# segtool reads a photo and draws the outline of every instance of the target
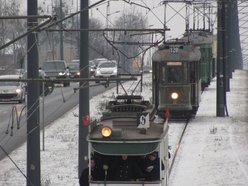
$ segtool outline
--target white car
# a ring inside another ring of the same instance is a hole
[[[0,101],[3,102],[17,101],[17,102],[21,103],[25,101],[25,84],[17,81],[0,81]],[[1,77],[0,75],[0,79],[17,79],[22,78],[18,75],[2,75]]]
[[[94,74],[95,79],[106,78],[113,77],[117,77],[118,74],[117,73],[118,69],[116,61],[112,60],[113,61],[104,61],[98,64],[97,67],[95,71],[95,76]],[[97,80],[95,82],[97,83],[101,80]]]

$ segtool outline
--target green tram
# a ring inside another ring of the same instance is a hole
[[[89,158],[95,157],[99,168],[104,170],[105,177],[102,179],[88,181],[90,186],[164,186],[168,186],[168,158],[169,154],[168,149],[168,126],[164,119],[159,117],[155,113],[156,111],[154,107],[149,101],[145,101],[142,96],[128,95],[121,96],[117,96],[114,101],[110,101],[105,112],[103,114],[100,121],[90,125],[88,138],[89,150]],[[111,169],[115,159],[124,155],[134,159],[141,157],[144,157],[156,151],[159,164],[158,176],[156,180],[148,180],[144,177],[140,179],[121,180],[115,179],[109,175],[117,173],[115,171],[111,173]],[[107,163],[102,163],[105,159]],[[97,162],[99,160],[101,163]]]
[[[200,69],[199,74],[200,74],[202,90],[204,90],[205,87],[209,86],[210,82],[214,76],[213,67],[215,65],[213,59],[213,36],[212,32],[205,30],[191,30],[191,31],[184,34],[184,39],[189,41],[200,48],[201,55],[200,64]]]
[[[158,112],[162,118],[166,110],[169,109],[173,117],[182,117],[184,118],[195,114],[199,106],[201,95],[201,80],[199,74],[199,67],[201,56],[200,50],[189,42],[185,42],[185,40],[181,39],[177,39],[175,40],[171,40],[160,46],[159,46],[157,51],[155,51],[152,57],[152,64],[153,68],[152,72],[153,84],[153,102],[158,111]]]

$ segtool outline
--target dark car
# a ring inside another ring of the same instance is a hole
[[[44,96],[50,95],[53,92],[54,88],[54,83],[51,81],[44,81]],[[50,79],[42,69],[39,69],[39,78],[46,80],[50,80]],[[40,96],[42,96],[43,90],[43,84],[41,81],[40,86]],[[27,72],[24,72],[23,74],[23,78],[27,79]]]
[[[68,79],[69,81],[70,75],[69,69],[65,60],[51,60],[43,63],[42,71],[43,70],[44,70],[47,76],[56,83],[61,84],[61,83],[65,86],[63,87],[70,86],[70,82],[68,81],[64,81],[61,79]]]
[[[50,95],[53,91],[54,89],[54,83],[51,81],[44,81],[44,96]],[[50,79],[42,69],[39,69],[39,77],[45,80],[49,80]],[[43,90],[42,92],[43,88],[43,87],[42,83],[40,89],[40,94],[42,94]]]
[[[70,74],[72,78],[75,77],[80,77],[80,60],[72,60],[70,64],[69,62],[68,65],[70,70]],[[89,63],[89,74],[90,76],[94,76],[96,68],[96,66],[93,60],[90,60]]]
[[[78,62],[70,62],[72,63],[68,63],[68,65],[71,79],[72,78],[79,78],[80,76],[80,71],[79,67],[80,69],[79,64]]]

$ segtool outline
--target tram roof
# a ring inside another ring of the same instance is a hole
[[[92,143],[91,144],[94,150],[102,154],[111,155],[124,155],[122,154],[137,155],[148,154],[156,150],[156,149],[168,132],[168,126],[163,126],[163,123],[157,123],[151,122],[149,129],[139,129],[137,126],[137,121],[133,119],[122,118],[118,118],[118,119],[102,121],[99,125],[112,127],[113,131],[113,135],[109,138],[102,137],[101,132],[102,127],[96,127],[91,131],[88,137],[88,141]]]
[[[105,111],[102,116],[100,121],[91,124],[89,133],[88,140],[93,148],[98,152],[102,154],[116,155],[129,154],[147,154],[155,150],[159,144],[168,132],[168,127],[164,126],[164,119],[154,116],[155,110],[154,105],[150,104],[150,102],[145,100],[141,96],[127,95],[122,96],[117,96],[115,101],[110,101],[107,106]],[[101,132],[104,127],[108,127],[112,132],[109,137],[103,137]]]
[[[157,62],[176,61],[189,62],[198,61],[200,60],[201,54],[199,48],[194,46],[193,45],[189,43],[183,42],[183,40],[180,40],[180,42],[170,42],[163,45],[159,47],[157,51],[153,54],[152,59],[153,62]]]

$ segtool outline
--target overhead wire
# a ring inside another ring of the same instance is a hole
[[[150,11],[153,15],[153,17],[154,15],[156,19],[163,25],[164,25],[164,22],[155,14],[153,10],[154,8],[153,9],[149,9],[149,12],[148,10],[147,15]],[[148,7],[148,5],[143,1],[145,0],[142,0],[143,4]],[[157,7],[159,7],[163,6],[161,5],[159,6]]]
[[[0,145],[0,148],[5,154],[8,158],[14,165],[23,176],[23,178],[24,176],[27,181],[28,182],[32,185],[34,186],[34,184],[30,181],[26,175],[25,173],[24,175],[24,173],[17,164],[10,156],[6,150],[1,146],[3,145]]]

